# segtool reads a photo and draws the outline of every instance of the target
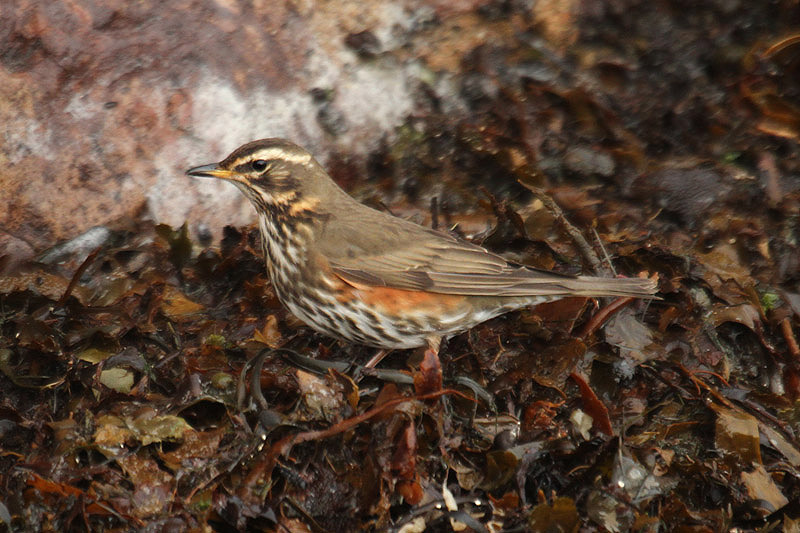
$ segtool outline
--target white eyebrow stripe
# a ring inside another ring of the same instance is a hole
[[[255,153],[250,157],[267,160],[274,159],[280,159],[291,163],[302,164],[306,164],[310,162],[312,156],[308,153],[300,153],[289,151],[279,147],[263,148]]]

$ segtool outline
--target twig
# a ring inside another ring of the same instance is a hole
[[[99,253],[103,247],[101,246],[91,252],[76,270],[69,283],[64,293],[56,304],[58,308],[64,305],[78,283],[83,274]]]
[[[600,261],[596,254],[579,230],[569,222],[561,209],[558,205],[543,189],[521,181],[518,182],[527,188],[538,198],[543,202],[546,207],[550,210],[567,233],[569,234],[585,261],[589,263],[594,273],[598,275],[602,273],[602,266]]]
[[[598,246],[602,252],[606,263],[608,268],[612,274],[612,275],[616,276],[617,274],[607,250],[601,239],[595,227],[592,228],[593,235],[596,241]]]
[[[599,310],[583,328],[579,335],[579,338],[586,338],[590,336],[594,333],[615,313],[635,300],[633,297],[620,297],[610,303]]]
[[[614,433],[608,409],[597,396],[583,376],[577,372],[573,372],[569,376],[576,384],[579,388],[584,410],[593,418],[593,426],[596,430],[612,437]]]
[[[266,459],[253,469],[246,477],[242,486],[242,491],[250,491],[260,480],[269,478],[279,456],[284,455],[296,444],[330,437],[345,432],[366,421],[388,410],[406,402],[432,399],[447,395],[455,395],[474,402],[474,399],[454,389],[443,389],[432,393],[410,397],[399,397],[370,409],[361,414],[342,421],[328,428],[320,430],[313,430],[289,435],[274,443],[267,453]]]
[[[265,410],[269,408],[268,403],[263,395],[261,388],[260,378],[267,352],[262,350],[255,359],[252,364],[251,373],[250,394],[261,410]]]
[[[430,210],[431,216],[431,228],[438,231],[439,223],[439,213],[438,198],[435,196],[431,198]]]
[[[795,361],[800,362],[800,348],[792,330],[789,317],[785,317],[781,323],[781,327],[789,352],[795,360]]]

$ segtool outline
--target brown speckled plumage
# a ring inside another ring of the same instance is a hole
[[[251,200],[258,214],[268,272],[280,301],[294,314],[319,331],[338,338],[382,348],[409,348],[424,345],[437,346],[440,339],[510,310],[570,296],[618,296],[649,297],[656,291],[655,283],[649,279],[572,276],[515,265],[481,247],[442,233],[364,206],[340,189],[307,151],[283,139],[264,139],[243,145],[220,163],[189,169],[188,175],[229,179]]]

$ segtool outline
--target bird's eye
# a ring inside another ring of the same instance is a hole
[[[267,168],[268,164],[266,160],[262,160],[260,159],[258,160],[254,160],[251,164],[253,169],[257,172],[261,172],[265,170]]]

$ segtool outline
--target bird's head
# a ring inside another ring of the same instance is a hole
[[[221,162],[191,168],[185,173],[194,177],[213,177],[233,182],[253,203],[257,210],[294,210],[301,204],[309,207],[319,203],[319,199],[346,196],[308,151],[289,141],[275,138],[254,141],[239,147]]]

